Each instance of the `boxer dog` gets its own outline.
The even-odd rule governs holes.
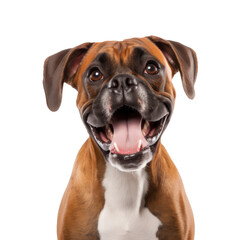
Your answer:
[[[160,140],[162,134],[169,122],[173,111],[176,93],[172,83],[172,78],[176,72],[180,71],[183,87],[187,96],[192,99],[194,95],[194,85],[197,73],[197,58],[195,53],[192,49],[177,42],[165,40],[154,36],[142,38],[135,38],[122,41],[109,41],[98,43],[85,43],[71,49],[64,50],[46,59],[44,66],[44,86],[48,108],[55,112],[61,105],[63,82],[69,84],[78,91],[77,104],[82,119],[88,131],[90,136],[78,153],[69,182],[61,202],[58,216],[57,233],[59,240],[161,240],[194,240],[194,221],[192,211],[179,174]]]

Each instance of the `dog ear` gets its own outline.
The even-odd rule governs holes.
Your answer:
[[[73,83],[73,80],[75,75],[82,60],[89,49],[93,43],[85,43],[83,44],[71,49],[64,50],[49,57],[45,61],[44,65],[43,82],[46,98],[48,108],[52,111],[57,111],[61,104],[63,83],[65,82],[76,88]]]
[[[157,46],[162,52],[168,61],[173,71],[173,75],[178,71],[180,71],[183,87],[186,94],[190,99],[193,99],[195,95],[194,86],[196,79],[198,69],[198,65],[196,53],[190,48],[180,43],[172,41],[165,40],[158,37],[153,36],[149,36],[148,39],[149,39],[154,43],[157,45]]]

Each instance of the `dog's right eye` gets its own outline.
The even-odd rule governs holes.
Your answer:
[[[99,69],[96,68],[91,71],[89,76],[90,80],[94,81],[98,81],[102,79],[103,79],[103,75]]]

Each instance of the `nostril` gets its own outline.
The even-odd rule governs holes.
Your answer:
[[[113,79],[112,84],[112,86],[110,87],[114,88],[118,88],[119,84],[119,83],[117,79]]]
[[[126,78],[126,86],[131,87],[132,86],[136,86],[137,84],[137,80],[134,78]]]
[[[128,78],[126,80],[126,84],[127,86],[131,86],[132,84],[132,79]]]

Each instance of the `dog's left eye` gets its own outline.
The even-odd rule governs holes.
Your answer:
[[[158,68],[157,64],[156,64],[153,62],[148,62],[145,68],[144,73],[146,73],[150,75],[154,75],[158,73],[159,72],[159,68]]]
[[[93,81],[97,81],[102,79],[103,78],[103,74],[101,73],[99,69],[93,69],[90,73],[90,74],[89,78]]]

